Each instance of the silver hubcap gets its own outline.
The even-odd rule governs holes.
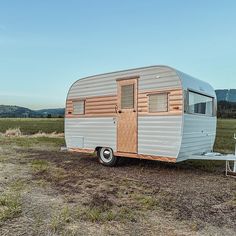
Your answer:
[[[113,156],[112,151],[110,148],[101,148],[100,152],[100,156],[103,162],[107,163],[111,161]]]

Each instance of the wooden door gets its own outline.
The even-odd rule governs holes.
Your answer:
[[[137,153],[137,92],[138,88],[137,87],[137,78],[132,79],[123,79],[117,81],[118,100],[117,109],[117,152]]]

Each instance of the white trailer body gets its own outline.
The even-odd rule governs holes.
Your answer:
[[[212,151],[216,134],[216,95],[214,90],[211,85],[172,68],[167,66],[153,66],[149,67],[128,70],[98,75],[80,79],[73,84],[69,90],[66,103],[65,126],[65,133],[66,145],[69,150],[84,152],[93,152],[105,148],[109,149],[105,152],[112,151],[113,155],[172,162],[176,162],[188,159],[189,156],[198,155]]]

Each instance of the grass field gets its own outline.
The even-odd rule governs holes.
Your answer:
[[[45,118],[0,118],[0,132],[4,133],[7,129],[14,128],[20,128],[23,134],[33,134],[38,132],[53,133],[51,132],[63,133],[64,131],[64,119],[62,118],[57,118],[59,119],[53,118]]]
[[[236,181],[232,178],[226,178],[223,173],[224,169],[224,163],[194,161],[172,164],[134,159],[127,159],[115,167],[110,168],[100,165],[95,155],[61,152],[60,147],[65,143],[62,135],[41,136],[36,135],[13,137],[0,136],[0,235],[121,235],[171,235],[235,235],[236,229]],[[40,131],[47,133],[55,132],[59,133],[63,132],[63,119],[0,119],[1,132],[5,132],[9,128],[19,128],[26,134],[36,133]],[[218,120],[216,150],[233,151],[234,142],[232,136],[236,126],[236,120]]]
[[[217,126],[217,134],[214,149],[216,150],[214,151],[224,152],[222,153],[234,152],[235,144],[236,140],[233,139],[234,135],[235,132],[236,134],[236,119],[218,119]]]

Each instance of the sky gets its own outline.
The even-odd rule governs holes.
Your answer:
[[[135,0],[39,0],[0,0],[0,104],[17,105],[35,109],[64,107],[66,96],[69,88],[74,81],[86,76],[126,69],[155,65],[168,65],[208,82],[215,88],[236,88],[236,0],[230,0]]]

